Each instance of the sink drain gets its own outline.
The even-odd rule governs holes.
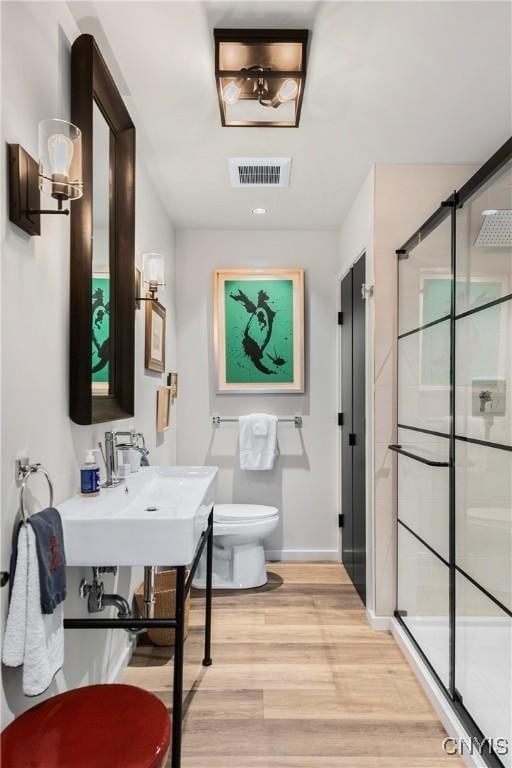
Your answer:
[[[151,511],[149,512],[156,511],[159,509],[155,506],[148,506],[145,511]]]

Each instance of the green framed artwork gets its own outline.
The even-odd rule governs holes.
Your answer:
[[[110,368],[110,275],[106,273],[94,273],[92,280],[92,344],[91,355],[92,389],[94,395],[109,395]]]
[[[214,271],[214,337],[217,374],[217,392],[222,393],[304,393],[304,269],[220,269]]]

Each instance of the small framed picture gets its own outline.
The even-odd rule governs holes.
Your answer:
[[[157,432],[163,432],[169,429],[171,425],[171,388],[167,386],[158,387],[157,394]]]
[[[166,309],[157,301],[146,301],[145,331],[145,365],[146,369],[158,372],[163,372],[165,368],[165,343]]]
[[[171,399],[176,400],[178,396],[178,372],[172,372],[168,374],[167,380],[167,384],[171,390]]]

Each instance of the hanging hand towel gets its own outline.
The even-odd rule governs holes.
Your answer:
[[[51,614],[43,614],[41,604],[40,575],[35,533],[31,525],[21,525],[18,532],[17,551],[17,562],[3,645],[2,660],[6,666],[15,667],[23,665],[23,690],[26,696],[37,696],[47,689],[56,673],[63,666],[64,652],[63,605],[59,604]]]
[[[66,563],[64,549],[63,529],[60,515],[57,509],[49,508],[30,516],[29,522],[35,533],[40,579],[41,601],[41,608],[44,614],[51,614],[55,609],[66,597]]]
[[[246,470],[272,470],[278,452],[277,437],[277,416],[265,414],[251,414],[239,418],[240,467]]]

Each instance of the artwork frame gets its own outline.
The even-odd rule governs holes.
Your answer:
[[[159,434],[166,431],[171,427],[171,404],[172,400],[171,395],[171,388],[168,386],[162,386],[157,389],[157,408],[156,429]]]
[[[178,372],[170,372],[167,377],[167,386],[169,386],[171,390],[171,398],[174,402],[178,397]]]
[[[213,308],[214,348],[216,372],[216,390],[218,394],[304,394],[304,270],[300,268],[272,268],[266,269],[228,268],[213,270]]]
[[[166,309],[156,300],[151,300],[150,294],[146,294],[147,301],[146,302],[145,325],[145,368],[155,372],[163,373],[165,369],[165,348],[166,326]]]

